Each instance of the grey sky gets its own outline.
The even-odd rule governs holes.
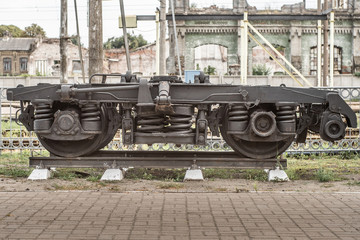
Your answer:
[[[48,37],[59,37],[60,15],[60,0],[0,0],[0,24],[8,25],[13,24],[23,29],[33,23],[37,24],[44,28]],[[103,31],[104,41],[113,36],[117,37],[122,35],[122,31],[118,28],[118,18],[120,14],[119,0],[107,0],[103,2]],[[126,15],[151,15],[155,14],[156,8],[159,7],[159,0],[124,0],[125,9]],[[79,16],[81,41],[86,47],[88,44],[87,13],[87,0],[77,0],[78,10]],[[155,42],[155,22],[138,22],[138,29],[129,29],[128,31],[137,34],[142,34],[147,41]],[[248,4],[257,6],[260,9],[265,7],[278,8],[284,4],[300,2],[302,0],[272,0],[270,6],[268,1],[262,0],[258,1],[254,0],[248,0]],[[190,0],[190,3],[196,3],[198,8],[215,4],[221,7],[232,8],[232,0]],[[75,17],[73,0],[68,0],[69,21],[68,23],[69,29],[68,33],[71,35],[76,33]],[[316,5],[316,0],[307,0],[307,6],[309,6]]]

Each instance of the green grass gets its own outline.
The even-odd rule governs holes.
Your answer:
[[[13,167],[8,166],[6,167],[1,167],[0,170],[0,176],[12,178],[27,178],[30,174],[33,169],[29,168]]]
[[[341,154],[332,156],[323,154],[317,155],[301,155],[293,157],[288,156],[288,167],[286,171],[290,180],[317,180],[321,182],[342,180],[346,179],[346,175],[356,174],[360,174],[360,160],[359,156],[348,153]]]
[[[290,180],[316,180],[321,182],[334,181],[349,179],[348,176],[360,174],[360,156],[347,152],[337,155],[327,155],[323,154],[317,155],[294,155],[287,156],[288,162],[288,167],[286,170]],[[0,176],[19,178],[28,177],[32,169],[28,169],[28,162],[31,152],[27,150],[21,151],[2,151],[0,158]],[[164,169],[142,168],[133,168],[126,171],[126,179],[133,179],[158,180],[174,182],[182,182],[187,169]],[[218,169],[211,168],[207,169],[203,169],[204,178],[211,180],[218,179],[243,179],[259,181],[267,181],[267,173],[260,169],[252,169],[248,170],[240,169]],[[77,169],[57,168],[53,174],[53,178],[61,179],[71,181],[81,178],[91,182],[99,182],[104,169],[84,168]],[[49,156],[47,151],[40,152],[45,156]]]
[[[185,187],[185,185],[181,183],[169,182],[167,183],[162,183],[158,184],[157,188],[158,187],[160,189],[175,189],[177,190]]]
[[[0,156],[0,165],[25,165],[27,166],[29,162],[28,161],[29,157],[31,156],[31,152],[28,150],[25,150],[21,151],[3,151]]]
[[[178,182],[183,181],[183,179],[185,175],[186,170],[184,169],[165,169],[145,168],[131,168],[133,169],[128,169],[125,176],[129,179],[134,179],[155,180],[162,180]]]

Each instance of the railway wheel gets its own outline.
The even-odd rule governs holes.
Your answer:
[[[106,108],[101,107],[100,113],[101,127],[101,134],[95,134],[89,138],[81,140],[56,140],[50,139],[45,137],[40,134],[37,134],[40,142],[49,152],[55,155],[63,157],[77,157],[90,154],[98,150],[109,143],[114,135],[111,135],[107,134],[108,130],[109,124],[108,116]],[[65,108],[64,110],[70,110]]]
[[[228,124],[229,118],[228,116],[229,110],[227,110],[224,117],[222,125],[220,127],[221,134],[223,138],[231,148],[241,156],[257,159],[263,159],[272,158],[277,156],[284,152],[292,143],[294,139],[294,135],[279,141],[249,141],[239,138],[232,134],[228,133]]]
[[[116,134],[121,125],[121,118],[117,118],[118,114],[115,108],[108,108],[105,112],[106,115],[105,119],[107,119],[108,123],[107,134],[105,134],[103,135],[103,139],[98,149],[98,150],[103,148],[107,146],[112,140]]]

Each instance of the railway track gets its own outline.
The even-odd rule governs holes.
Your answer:
[[[251,169],[255,168],[262,169],[269,169],[273,168],[279,164],[286,169],[287,164],[287,160],[274,158],[268,159],[255,159],[240,157],[234,152],[205,152],[183,151],[98,151],[88,156],[76,157],[60,157],[56,156],[44,157],[31,157],[29,162],[31,167],[41,166],[46,168],[53,167],[60,167],[65,168],[69,167],[73,168],[90,167],[97,167],[101,168],[106,167],[119,167],[123,168],[136,167],[173,168],[187,168],[191,167],[214,168],[247,168]]]

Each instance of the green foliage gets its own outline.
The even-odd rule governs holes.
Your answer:
[[[356,72],[355,71],[354,76],[359,77],[360,77],[360,72]]]
[[[148,44],[148,43],[143,37],[140,33],[140,35],[136,35],[130,34],[128,32],[127,37],[128,35],[129,47],[131,49],[135,49],[143,46]],[[118,49],[124,47],[125,47],[124,38],[123,36],[117,38],[113,37],[109,38],[103,45],[105,49]]]
[[[72,43],[73,44],[78,46],[79,45],[78,38],[76,34],[73,35],[72,36],[71,34],[70,39]],[[81,45],[82,46],[83,46],[82,42]]]
[[[208,75],[215,75],[216,71],[216,68],[209,65],[207,65],[209,66],[204,68],[204,73]]]
[[[258,169],[249,169],[244,171],[245,175],[244,178],[248,180],[265,181],[267,181],[268,177],[268,175],[264,170]]]
[[[129,169],[126,173],[126,178],[131,179],[135,179],[156,180],[167,180],[176,182],[183,181],[183,179],[185,175],[185,170],[183,169],[162,169],[142,168],[132,168],[134,169]]]
[[[256,75],[269,75],[271,73],[271,69],[265,66],[267,65],[264,64],[257,64],[253,66],[252,72],[254,72],[251,74]]]
[[[321,182],[326,182],[333,181],[335,180],[334,173],[330,170],[326,170],[322,168],[321,168],[317,170],[316,175],[316,179]]]
[[[178,183],[170,182],[168,183],[162,183],[158,184],[158,188],[163,189],[177,189],[177,190],[185,187],[185,185],[181,183]]]
[[[43,28],[38,25],[34,23],[33,24],[29,25],[31,26],[25,27],[25,33],[26,37],[41,37],[45,38],[46,36],[46,34]]]
[[[25,37],[26,34],[25,31],[24,31],[18,27],[13,25],[0,25],[0,37],[2,37],[6,36],[7,31],[11,36],[15,38],[18,37]]]
[[[7,33],[12,37],[16,38],[25,37],[29,37],[33,38],[41,36],[42,37],[46,37],[46,34],[43,28],[38,25],[33,23],[29,26],[24,29],[26,30],[23,30],[18,27],[14,25],[0,25],[0,37],[3,37],[7,35]]]
[[[0,170],[0,176],[3,176],[13,178],[27,178],[30,174],[32,170],[33,169],[26,168],[28,169],[25,169],[17,167],[8,166],[6,167],[1,167]]]

